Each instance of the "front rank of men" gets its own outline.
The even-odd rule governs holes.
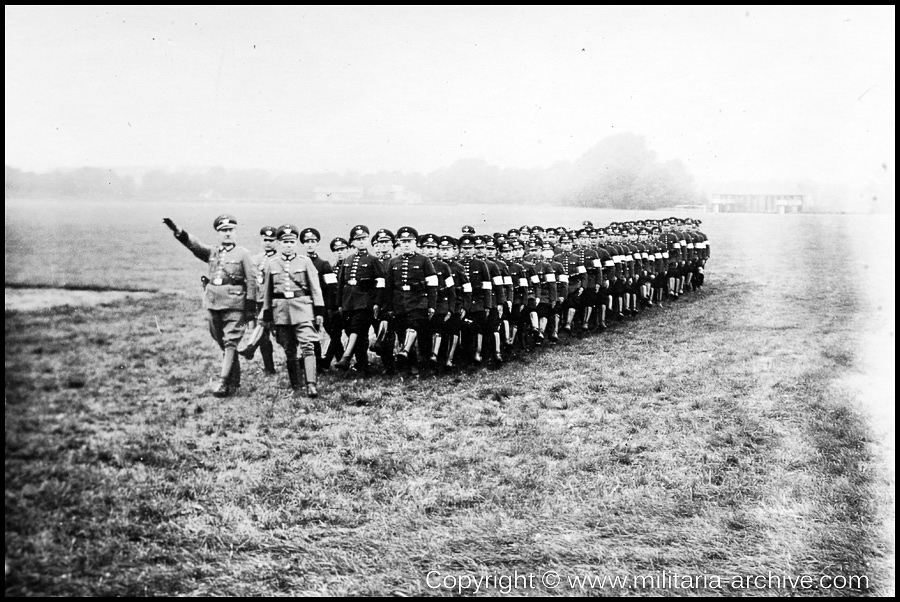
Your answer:
[[[703,287],[710,246],[708,237],[698,230],[699,220],[672,218],[608,224],[604,229],[585,221],[580,228],[525,226],[487,235],[465,225],[460,237],[419,232],[409,225],[395,231],[380,227],[373,236],[365,224],[352,227],[347,239],[335,236],[328,246],[335,259],[334,265],[319,256],[320,232],[310,226],[301,230],[292,224],[261,228],[262,252],[254,256],[235,243],[236,218],[226,214],[213,221],[221,244],[208,247],[165,219],[176,238],[209,266],[204,295],[211,335],[223,351],[222,367],[213,394],[219,398],[233,394],[240,385],[240,368],[236,348],[247,325],[257,315],[264,327],[259,347],[265,374],[276,373],[270,332],[284,352],[289,387],[310,397],[318,396],[317,375],[332,369],[368,376],[376,372],[417,376],[424,368],[435,373],[461,367],[473,370],[489,363],[496,367],[537,347],[559,343],[561,334],[581,338],[606,329],[609,318],[619,322]],[[370,366],[370,350],[381,361]]]

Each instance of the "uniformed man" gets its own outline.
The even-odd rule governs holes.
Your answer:
[[[438,287],[439,283],[437,274],[431,260],[416,251],[417,232],[413,227],[405,226],[396,231],[400,254],[391,260],[386,276],[387,307],[393,317],[393,328],[397,337],[402,342],[397,358],[401,366],[407,368],[410,374],[418,374],[418,356],[415,345],[417,340],[424,342],[422,346],[427,347],[429,322],[435,314]]]
[[[503,275],[499,264],[489,256],[488,247],[493,245],[493,239],[489,236],[475,236],[475,257],[487,265],[492,285],[493,304],[489,310],[483,332],[484,348],[478,350],[484,355],[488,356],[497,364],[502,363],[500,330],[502,325],[502,317],[506,310],[506,291],[504,285]]]
[[[581,332],[587,332],[591,324],[591,320],[598,298],[599,283],[602,276],[602,263],[597,252],[591,246],[591,236],[594,230],[590,225],[576,232],[576,241],[577,246],[573,251],[577,258],[577,262],[584,270],[582,283],[584,292],[578,297],[579,303],[577,315],[581,323]]]
[[[343,319],[340,310],[341,300],[337,292],[337,284],[331,296],[325,295],[326,309],[325,329],[331,339],[323,358],[323,364],[327,367],[331,365],[332,360],[340,359],[343,355],[344,350],[342,338],[344,329]],[[335,254],[336,260],[333,269],[335,276],[340,272],[340,267],[351,250],[348,240],[341,237],[336,237],[330,242],[329,249]]]
[[[321,236],[318,230],[310,226],[301,230],[299,241],[305,251],[307,256],[312,262],[318,273],[326,309],[334,304],[332,299],[336,296],[337,286],[337,277],[330,263],[319,256],[318,251]],[[319,338],[314,342],[314,354],[316,358],[319,373],[325,371],[330,364],[325,362]],[[326,333],[329,329],[327,309],[323,315],[325,322],[324,327]]]
[[[453,279],[452,285],[455,289],[456,304],[452,311],[452,315],[446,324],[445,333],[449,338],[446,348],[444,367],[453,368],[456,353],[460,339],[463,321],[471,310],[473,291],[466,268],[456,260],[457,249],[457,240],[450,236],[446,235],[439,237],[438,250],[441,260],[447,264],[452,271]]]
[[[271,226],[264,226],[260,231],[263,250],[252,258],[256,273],[258,288],[256,311],[257,315],[262,311],[263,299],[263,268],[267,260],[276,254],[276,228]],[[276,374],[273,353],[273,345],[269,328],[264,328],[258,348],[263,361],[264,373],[271,375]]]
[[[423,255],[432,261],[438,280],[437,296],[434,317],[430,320],[429,329],[430,349],[425,349],[431,353],[427,356],[431,368],[438,368],[439,360],[443,340],[458,333],[458,320],[453,324],[453,313],[456,308],[456,285],[453,271],[449,264],[440,259],[438,249],[441,240],[434,234],[428,233],[420,236],[419,245]],[[455,325],[456,331],[452,330]]]
[[[325,304],[318,272],[310,258],[297,254],[298,228],[290,223],[277,228],[277,236],[282,252],[268,260],[264,268],[264,319],[274,324],[277,342],[284,348],[289,379],[291,388],[296,391],[302,387],[300,361],[297,356],[298,348],[302,357],[307,397],[314,398],[318,396],[317,383],[317,360],[313,346],[318,339],[317,331],[323,327],[324,321]]]
[[[522,248],[521,242],[517,239],[500,245],[500,254],[509,269],[510,279],[512,283],[512,294],[510,298],[511,302],[509,314],[509,326],[510,330],[508,339],[511,353],[516,354],[516,342],[519,338],[519,334],[525,327],[525,308],[528,300],[529,284],[528,275],[524,266],[520,260],[522,256],[516,257],[517,250]]]
[[[555,309],[559,299],[556,276],[556,270],[549,260],[553,255],[552,247],[545,247],[542,239],[538,237],[534,241],[536,247],[532,253],[534,268],[538,279],[535,283],[535,309],[539,322],[538,342],[542,342],[547,336],[552,336],[552,330],[548,330],[548,325],[552,326],[552,318],[555,313]]]
[[[373,323],[375,341],[371,348],[381,359],[385,375],[393,375],[395,371],[395,352],[397,337],[392,325],[394,317],[390,309],[383,306],[379,314],[379,319]],[[375,257],[382,265],[386,274],[394,256],[396,243],[396,237],[391,231],[385,228],[379,228],[371,238]],[[390,292],[385,293],[385,303],[389,302]]]
[[[215,246],[206,245],[176,226],[170,218],[164,218],[163,222],[172,230],[176,238],[198,258],[209,265],[208,275],[202,278],[205,287],[203,304],[206,309],[210,334],[224,352],[219,381],[213,391],[215,397],[225,397],[231,395],[240,385],[240,365],[237,353],[237,347],[246,327],[246,323],[255,317],[258,287],[255,270],[250,252],[244,247],[237,246],[235,236],[237,222],[234,216],[226,214],[216,217],[213,224],[219,239],[219,244]]]
[[[381,263],[368,252],[367,243],[369,236],[369,229],[362,224],[351,228],[350,239],[355,252],[344,260],[338,276],[338,295],[341,300],[341,311],[348,339],[343,356],[335,365],[338,369],[349,370],[351,358],[355,356],[357,371],[363,375],[368,375],[368,333],[371,326],[379,317],[379,312],[385,301],[385,271]]]
[[[463,321],[462,338],[465,361],[477,367],[482,365],[481,349],[488,320],[488,313],[494,305],[493,298],[493,285],[487,264],[475,257],[475,251],[476,237],[471,234],[463,234],[459,240],[461,254],[460,262],[472,286],[472,301],[471,310]]]
[[[562,232],[559,236],[559,250],[553,259],[563,266],[563,274],[558,277],[558,281],[563,282],[567,288],[566,298],[561,298],[560,308],[561,320],[565,332],[571,333],[575,316],[580,303],[579,299],[584,292],[583,275],[586,271],[580,263],[578,256],[573,251],[573,237],[566,232]]]

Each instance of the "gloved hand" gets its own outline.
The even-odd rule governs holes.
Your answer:
[[[178,228],[173,221],[169,218],[163,218],[163,223],[171,230],[175,233],[177,233],[179,229]]]

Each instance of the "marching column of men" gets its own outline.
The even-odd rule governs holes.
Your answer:
[[[368,376],[375,372],[369,360],[370,337],[383,374],[404,373],[417,376],[424,367],[436,372],[460,366],[476,368],[488,362],[497,365],[540,346],[559,344],[561,334],[581,338],[593,331],[606,331],[610,317],[618,322],[702,288],[711,248],[707,236],[698,230],[700,220],[672,218],[611,224],[601,229],[586,221],[578,230],[524,226],[486,236],[466,225],[460,237],[419,232],[409,225],[399,228],[396,235],[383,227],[371,236],[367,225],[353,226],[347,239],[336,237],[329,242],[335,265],[318,256],[321,234],[314,228],[299,229],[291,224],[261,228],[262,251],[255,255],[235,243],[236,218],[224,214],[213,220],[220,244],[208,246],[164,218],[177,239],[210,268],[202,279],[209,331],[223,352],[222,365],[213,394],[219,398],[233,394],[241,384],[237,347],[244,333],[253,330],[266,374],[276,374],[271,333],[284,352],[286,371],[291,388],[314,398],[318,395],[317,375],[333,368]]]

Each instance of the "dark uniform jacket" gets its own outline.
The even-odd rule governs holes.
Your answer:
[[[572,292],[583,286],[584,274],[579,272],[579,257],[573,252],[560,251],[553,259],[561,264],[563,269],[562,274],[558,274],[557,280],[561,283],[566,285],[568,292]]]
[[[386,299],[386,275],[382,263],[363,249],[351,257],[346,258],[343,263],[338,278],[338,296],[341,301],[341,310],[348,311],[371,309],[376,305],[380,307],[384,306]]]
[[[451,311],[455,314],[460,314],[462,310],[467,313],[471,310],[473,293],[473,288],[466,270],[461,264],[454,260],[450,260],[447,264],[452,273],[452,282],[450,285],[454,287],[454,291],[456,299],[455,306]],[[445,282],[451,282],[446,279]]]
[[[205,287],[203,302],[204,308],[210,310],[235,310],[255,312],[258,289],[258,284],[254,265],[250,253],[246,248],[234,245],[224,246],[208,246],[182,230],[176,238],[197,257],[209,265],[208,282]]]
[[[514,305],[525,305],[528,299],[530,286],[529,275],[524,265],[516,260],[511,260],[508,264],[510,275],[513,285],[513,293],[512,300]]]
[[[448,264],[438,259],[432,261],[438,280],[437,299],[435,307],[436,314],[443,315],[456,312],[456,289],[454,273]]]
[[[487,265],[492,286],[493,302],[493,306],[496,310],[496,305],[505,304],[506,300],[506,293],[504,286],[503,274],[500,267],[496,261],[486,258],[481,260]]]
[[[420,253],[412,253],[407,255],[401,255],[390,260],[386,276],[386,286],[389,297],[387,309],[395,314],[403,314],[418,310],[436,309],[436,305],[439,280],[432,261]]]
[[[599,283],[601,272],[601,266],[597,264],[595,260],[599,259],[597,252],[592,249],[584,247],[580,247],[572,252],[578,257],[578,263],[585,268],[583,285],[586,289],[594,287]]]
[[[493,286],[487,263],[476,258],[462,257],[459,264],[464,268],[472,289],[472,299],[471,312],[489,311],[494,306],[492,290]]]
[[[309,254],[307,255],[312,262],[318,272],[320,284],[326,308],[334,306],[334,299],[337,294],[337,275],[329,262],[323,259],[317,254]]]

